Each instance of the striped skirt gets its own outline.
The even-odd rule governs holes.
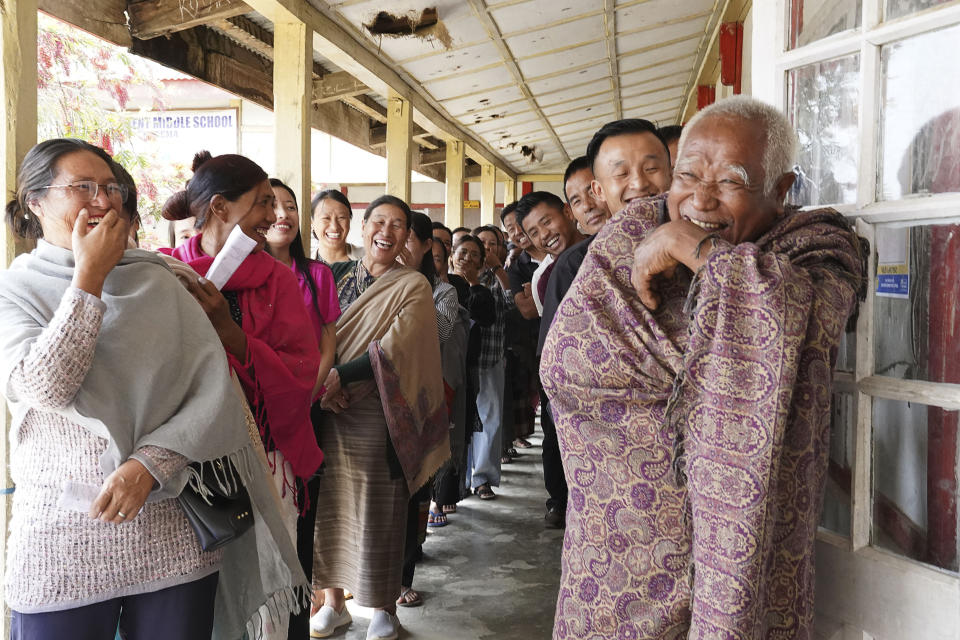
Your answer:
[[[346,588],[352,592],[358,606],[383,608],[393,604],[400,593],[405,531],[409,495],[404,478],[391,479],[387,459],[388,432],[379,396],[375,388],[367,395],[350,389],[355,403],[340,415],[325,412],[318,429],[318,439],[325,456],[324,474],[319,483],[315,537],[313,583],[317,588]],[[362,384],[365,392],[372,385]]]

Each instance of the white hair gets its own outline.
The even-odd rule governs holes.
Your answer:
[[[682,151],[689,131],[700,121],[709,117],[733,118],[745,120],[764,131],[765,144],[761,164],[764,174],[764,192],[768,194],[772,192],[776,184],[783,175],[793,171],[798,145],[796,133],[788,119],[773,106],[747,96],[733,96],[717,102],[696,113],[684,127],[678,145],[678,156],[682,156]]]

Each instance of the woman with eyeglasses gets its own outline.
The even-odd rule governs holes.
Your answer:
[[[223,459],[236,468],[264,531],[284,532],[270,522],[280,522],[268,478],[249,437],[243,408],[234,392],[224,351],[206,315],[157,254],[127,247],[133,190],[117,181],[118,167],[102,149],[76,139],[53,139],[39,144],[26,154],[18,175],[16,198],[6,205],[6,220],[19,237],[38,241],[35,251],[18,257],[0,277],[0,386],[12,413],[10,471],[15,484],[5,580],[5,599],[13,610],[11,638],[18,640],[65,637],[95,640],[113,640],[116,631],[135,639],[241,637],[257,608],[268,602],[280,604],[305,587],[291,542],[257,531],[218,550],[204,552],[176,499],[192,475],[188,463]],[[285,581],[258,583],[261,563],[288,571]]]

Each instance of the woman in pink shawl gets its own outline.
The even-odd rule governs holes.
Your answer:
[[[321,355],[294,273],[263,250],[270,225],[275,221],[274,194],[265,172],[247,157],[229,154],[213,157],[207,152],[197,153],[193,165],[194,174],[184,190],[174,195],[164,206],[163,216],[173,221],[195,215],[198,234],[172,251],[172,255],[190,265],[201,276],[205,275],[236,225],[258,244],[220,291],[206,278],[187,286],[209,317],[227,353],[229,363],[239,379],[256,419],[284,509],[284,521],[293,541],[296,537],[297,503],[297,490],[318,470],[323,458],[310,421],[310,408]],[[277,629],[267,629],[267,637],[286,638],[286,624],[282,622]]]

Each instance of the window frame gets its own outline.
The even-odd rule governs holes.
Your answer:
[[[787,49],[787,34],[790,0],[755,2],[752,7],[754,24],[770,24],[774,27],[761,35],[754,30],[752,70],[754,95],[788,113],[787,94],[788,73],[799,67],[859,53],[860,67],[860,103],[858,107],[859,159],[856,204],[831,205],[856,223],[857,231],[875,247],[875,230],[878,223],[928,224],[960,219],[960,193],[908,195],[895,200],[877,200],[880,110],[883,85],[880,75],[882,47],[900,40],[960,25],[960,1],[928,8],[887,22],[883,21],[883,0],[862,0],[861,26],[832,35],[791,50]],[[918,561],[872,544],[873,510],[873,453],[872,430],[874,398],[913,402],[950,410],[960,410],[960,384],[905,380],[875,374],[874,313],[876,266],[874,257],[869,261],[867,298],[861,305],[856,331],[856,361],[854,373],[834,371],[835,388],[841,386],[856,393],[856,408],[850,513],[850,536],[820,528],[817,535],[819,541],[868,557],[888,557],[903,568],[918,568],[958,580],[960,574]]]

